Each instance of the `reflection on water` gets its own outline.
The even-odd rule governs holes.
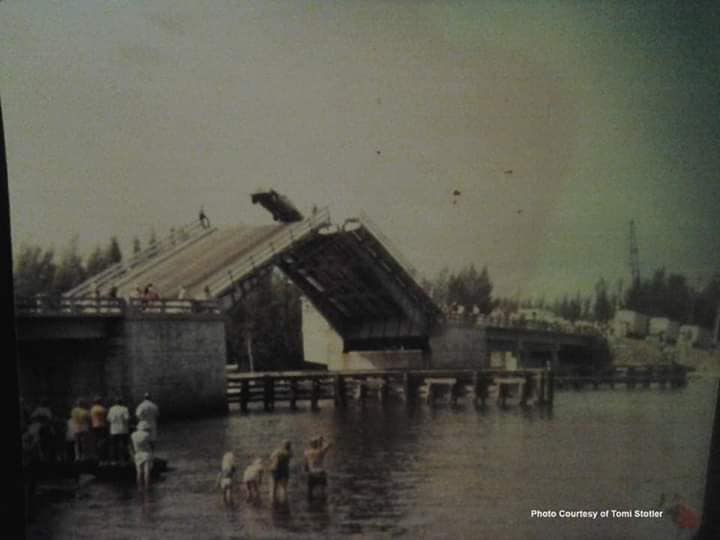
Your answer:
[[[418,536],[457,538],[672,538],[675,532],[669,520],[614,519],[602,520],[531,520],[530,509],[571,510],[638,509],[653,507],[662,492],[682,492],[695,507],[701,508],[716,383],[694,380],[687,388],[558,392],[554,411],[489,406],[480,410],[468,405],[430,409],[421,404],[409,411],[404,405],[352,404],[343,410],[328,404],[320,411],[256,413],[162,426],[159,456],[167,458],[172,470],[145,495],[133,486],[90,482],[74,499],[47,506],[35,532],[52,531],[52,538],[307,538],[353,535],[365,537]],[[215,479],[223,452],[233,450],[242,468],[256,456],[265,457],[286,438],[293,442],[289,503],[282,508],[269,505],[267,481],[261,487],[262,503],[250,506],[239,492],[233,509],[225,509]],[[300,456],[307,441],[314,434],[324,434],[336,443],[326,459],[330,474],[327,501],[307,501]]]

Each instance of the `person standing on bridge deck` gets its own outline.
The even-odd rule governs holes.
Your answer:
[[[272,453],[271,457],[270,470],[271,474],[270,491],[271,499],[273,503],[283,503],[287,502],[288,494],[289,467],[292,454],[290,441],[286,440],[281,446]]]
[[[304,453],[305,462],[304,467],[307,474],[307,484],[308,490],[307,495],[309,500],[313,498],[315,487],[321,488],[321,497],[325,498],[326,492],[327,478],[327,474],[324,468],[324,459],[328,449],[332,446],[332,442],[326,442],[323,436],[315,436],[309,442],[309,446]]]
[[[207,216],[204,211],[204,207],[202,205],[201,207],[198,216],[202,227],[206,229],[211,227],[210,226],[210,222]]]
[[[141,422],[143,421],[147,423],[148,429],[150,436],[150,442],[153,452],[157,441],[157,422],[159,415],[159,409],[157,405],[150,400],[151,396],[149,392],[144,394],[144,400],[137,406],[135,413],[136,418]]]

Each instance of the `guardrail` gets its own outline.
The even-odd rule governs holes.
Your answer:
[[[139,298],[133,298],[128,301],[119,298],[75,297],[70,298],[64,297],[36,297],[34,298],[17,298],[15,305],[17,314],[22,315],[62,316],[85,315],[124,315],[128,313],[177,314],[220,314],[220,308],[215,300],[182,300],[172,299],[146,300]]]
[[[192,241],[214,229],[204,227],[200,221],[195,221],[177,229],[171,234],[127,260],[116,263],[85,281],[64,294],[64,296],[71,297],[85,296],[91,293],[94,285],[101,287],[111,284],[127,274],[131,270],[139,266],[163,252],[173,250]]]
[[[302,221],[287,226],[282,233],[268,242],[264,242],[259,246],[245,254],[241,261],[225,270],[226,274],[211,282],[208,286],[213,295],[218,296],[255,271],[269,264],[276,255],[313,231],[330,224],[330,217],[328,208],[324,208],[316,214]]]
[[[380,229],[370,217],[364,212],[360,212],[358,219],[359,223],[363,225],[372,235],[380,241],[383,246],[404,270],[416,280],[420,281],[423,276],[419,272],[402,254],[400,251]]]
[[[425,306],[426,311],[434,317],[440,317],[444,315],[440,309],[425,290],[421,287],[420,282],[424,280],[422,274],[405,259],[400,250],[382,232],[367,214],[361,212],[358,218],[347,220],[346,223],[351,222],[355,222],[361,225],[375,242],[388,254],[393,262],[393,266],[399,267],[401,274],[395,273],[395,278],[400,282],[402,286],[409,289],[415,301],[420,303]],[[403,271],[409,278],[403,276]]]

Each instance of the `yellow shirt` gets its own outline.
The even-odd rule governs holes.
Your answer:
[[[82,407],[74,407],[71,412],[71,417],[75,433],[85,432],[89,429],[89,425],[90,415],[88,410]]]
[[[91,424],[93,428],[104,428],[107,424],[106,420],[107,416],[107,409],[103,406],[99,404],[94,404],[90,411]]]

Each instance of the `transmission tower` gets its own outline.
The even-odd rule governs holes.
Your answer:
[[[639,253],[637,240],[634,221],[632,219],[629,224],[630,225],[629,236],[629,242],[630,258],[629,262],[630,266],[633,283],[638,283],[640,279]]]

